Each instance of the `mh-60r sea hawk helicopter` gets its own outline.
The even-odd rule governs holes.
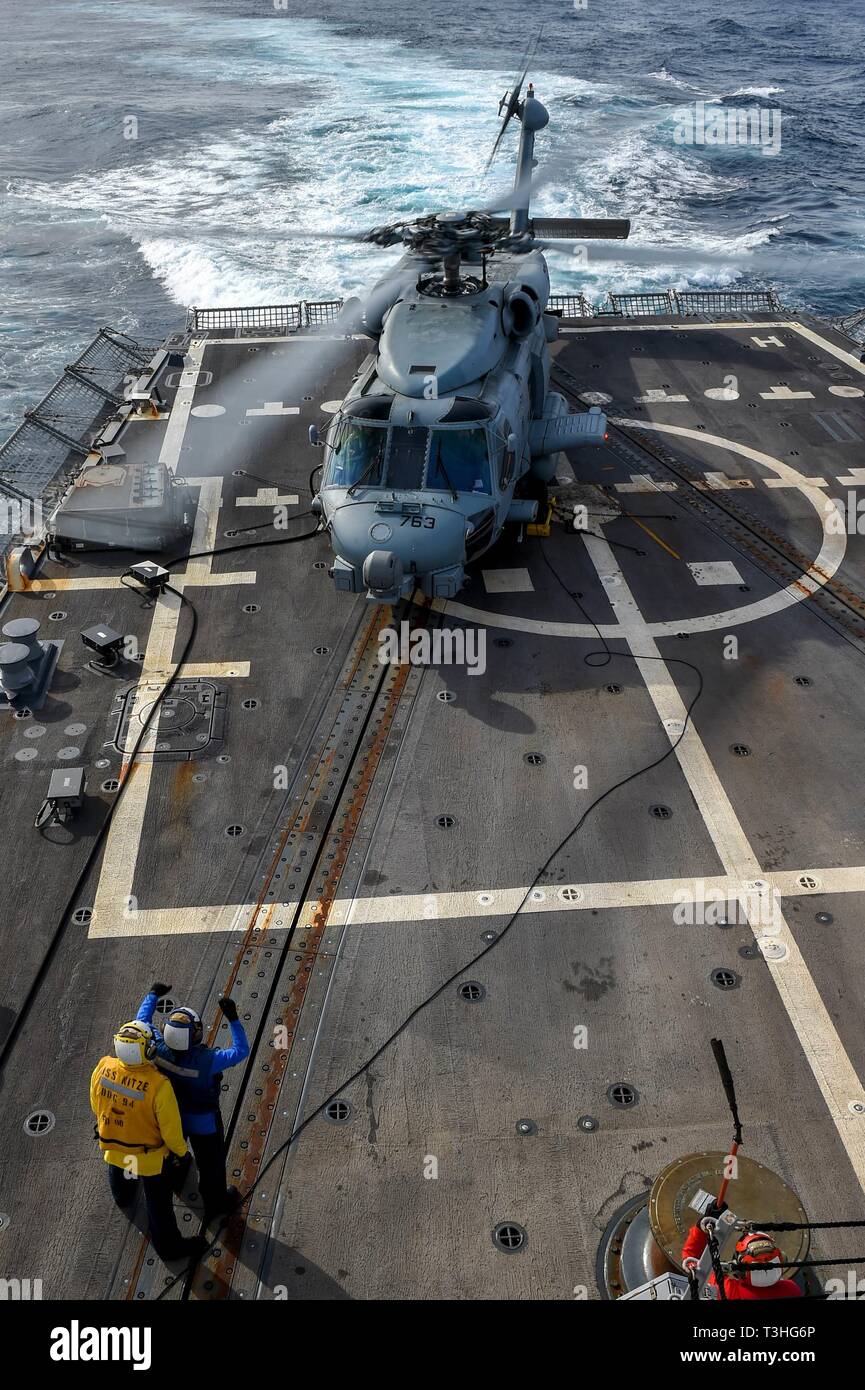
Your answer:
[[[514,192],[491,210],[432,215],[381,227],[353,238],[383,246],[404,244],[408,251],[396,268],[377,283],[364,301],[350,300],[340,315],[346,331],[367,334],[377,345],[327,429],[322,479],[312,506],[330,534],[335,554],[331,575],[338,590],[367,593],[369,599],[393,603],[417,590],[429,597],[452,598],[465,582],[465,566],[494,545],[506,524],[533,521],[560,449],[604,442],[607,421],[599,408],[571,415],[563,397],[549,388],[549,345],[558,335],[558,317],[545,311],[551,286],[543,250],[562,248],[562,242],[627,238],[631,226],[625,219],[529,218],[535,134],[548,124],[549,114],[530,86],[521,101],[525,72],[498,108],[504,117],[487,169],[513,116],[521,125]],[[323,444],[316,426],[310,427],[311,444]],[[506,206],[511,218],[492,216]]]

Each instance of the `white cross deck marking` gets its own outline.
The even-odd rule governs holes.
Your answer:
[[[613,489],[619,493],[626,494],[654,492],[671,492],[677,490],[677,484],[658,482],[647,474],[630,474],[631,482],[615,484]]]
[[[633,398],[637,404],[682,403],[689,403],[688,395],[668,394],[664,388],[657,389],[648,389],[645,395]]]
[[[296,494],[280,494],[277,487],[259,487],[255,496],[238,496],[235,500],[235,505],[239,507],[270,507],[280,505],[296,505],[300,499]]]
[[[850,487],[861,486],[865,486],[865,468],[859,467],[851,467],[847,475],[838,475],[837,480],[839,484]]]
[[[777,385],[772,387],[769,391],[763,391],[759,393],[762,399],[769,401],[772,400],[781,400],[788,401],[808,399],[815,399],[814,394],[809,391],[795,391],[786,386]]]
[[[298,415],[301,408],[293,406],[285,406],[280,402],[270,402],[266,401],[261,408],[248,408],[245,413],[249,417],[265,416]]]
[[[776,907],[777,928],[772,933],[788,950],[782,961],[764,958],[861,1187],[865,1193],[865,1122],[852,1114],[848,1105],[863,1098],[863,1087],[780,909]],[[747,884],[762,879],[761,867],[693,722],[689,723],[674,753],[727,875],[740,884],[739,899],[748,911]],[[685,705],[608,543],[587,535],[583,540],[599,575],[618,572],[617,603],[625,623],[622,630],[661,721],[686,719]],[[753,927],[755,938],[763,934]]]

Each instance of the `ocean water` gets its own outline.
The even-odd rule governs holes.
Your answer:
[[[455,0],[364,0],[310,5],[293,0],[44,1],[26,6],[0,0],[0,19],[9,38],[0,57],[0,324],[0,435],[6,434],[103,323],[153,344],[182,322],[186,305],[257,304],[357,293],[398,258],[398,252],[286,235],[300,227],[353,231],[404,215],[482,205],[511,178],[518,131],[514,122],[490,176],[483,169],[498,127],[497,106],[538,26],[544,25],[530,74],[552,118],[535,151],[548,178],[533,203],[539,213],[631,216],[633,242],[672,247],[667,263],[638,268],[627,261],[582,264],[564,250],[549,259],[555,287],[579,289],[598,302],[608,289],[773,284],[788,304],[835,316],[865,305],[865,0],[753,0],[721,6],[709,0],[602,0],[499,0],[471,5]],[[780,149],[678,144],[674,132],[698,101],[716,110],[763,109],[765,121],[781,119]]]

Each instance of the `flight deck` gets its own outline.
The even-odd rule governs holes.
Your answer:
[[[329,327],[191,326],[159,373],[160,408],[123,432],[128,462],[163,466],[194,501],[188,558],[171,564],[171,589],[153,598],[122,580],[127,551],[47,551],[4,602],[1,620],[38,619],[38,640],[58,644],[56,670],[39,708],[0,711],[6,840],[0,884],[3,1080],[1,1264],[40,1269],[46,1298],[137,1299],[597,1299],[604,1229],[675,1156],[728,1145],[708,1039],[723,1037],[747,1123],[746,1152],[789,1182],[814,1221],[859,1214],[865,1189],[865,945],[865,828],[859,765],[865,709],[865,555],[855,499],[865,486],[865,367],[853,342],[821,321],[778,307],[759,312],[561,318],[551,380],[573,409],[604,407],[608,441],[559,456],[549,526],[513,528],[472,566],[460,595],[391,608],[333,588],[329,542],[312,515],[310,425],[325,425],[370,352],[368,338],[333,334],[327,373],[310,399],[279,399],[272,382]],[[203,1013],[206,1036],[221,1037],[217,997],[231,992],[253,1045],[249,1062],[224,1077],[229,1180],[254,1194],[195,1272],[179,1279],[154,1256],[140,1220],[109,1212],[86,1092],[90,1071],[156,976]],[[484,666],[382,664],[379,636],[392,622],[484,633]],[[85,768],[85,803],[69,824],[33,828],[53,769]],[[93,662],[80,634],[100,623],[131,639],[108,671]],[[194,1184],[177,1200],[184,1235],[198,1232],[202,1208]],[[832,1232],[832,1256],[856,1254],[856,1232]],[[142,721],[174,674],[151,727]],[[298,1125],[332,1097],[288,1148]]]

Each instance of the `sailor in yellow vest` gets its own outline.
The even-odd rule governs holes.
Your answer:
[[[111,1192],[117,1205],[126,1209],[134,1203],[140,1178],[144,1190],[152,1245],[162,1260],[188,1259],[202,1254],[208,1243],[202,1238],[183,1238],[177,1225],[173,1205],[171,1167],[188,1154],[177,1103],[170,1081],[157,1068],[152,1060],[157,1040],[150,1025],[136,1020],[121,1026],[114,1038],[115,1055],[102,1057],[91,1076],[90,1105],[96,1116],[99,1144],[107,1164]]]

